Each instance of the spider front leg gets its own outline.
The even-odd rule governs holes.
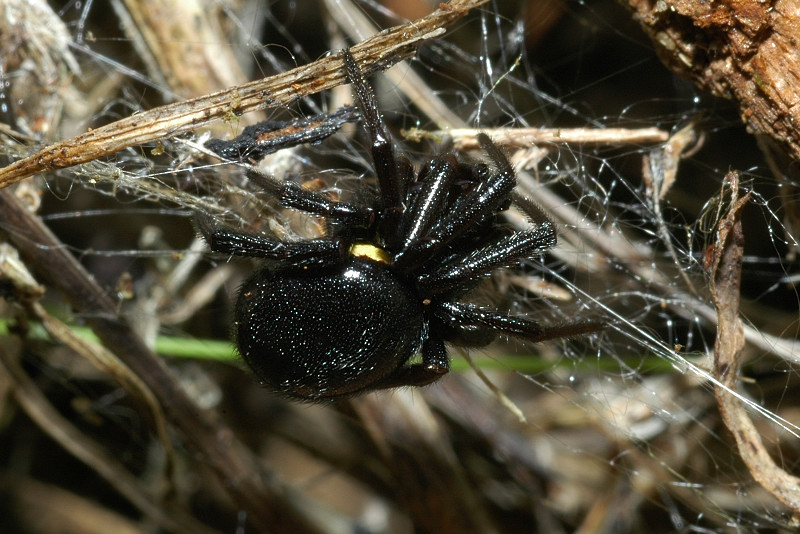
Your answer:
[[[442,218],[422,238],[407,244],[395,257],[395,265],[400,269],[411,270],[419,267],[488,215],[501,211],[508,203],[512,192],[516,184],[516,177],[510,165],[502,154],[485,134],[481,133],[476,136],[483,147],[495,161],[498,170],[492,171],[487,168],[481,168],[481,179],[475,189],[459,198]]]
[[[249,179],[258,185],[266,192],[278,201],[282,207],[300,210],[312,214],[327,217],[335,218],[351,227],[362,228],[369,227],[374,221],[374,210],[370,208],[356,205],[349,203],[332,200],[321,194],[304,189],[300,184],[292,181],[280,181],[256,171],[252,170],[247,175]]]
[[[485,247],[474,251],[464,256],[455,257],[432,272],[423,274],[418,281],[419,290],[427,297],[449,294],[460,295],[472,288],[481,279],[497,268],[517,265],[521,260],[541,253],[555,246],[557,238],[555,227],[551,220],[543,220],[533,229],[515,233],[505,237]]]
[[[398,234],[395,230],[398,226],[402,215],[406,187],[403,172],[399,171],[391,139],[378,109],[374,93],[349,50],[345,49],[343,53],[344,68],[346,76],[354,91],[359,103],[359,109],[369,134],[373,161],[382,199],[382,211],[378,229],[388,242],[388,248],[393,249],[397,246]]]
[[[445,154],[434,159],[430,162],[427,171],[423,170],[421,174],[424,178],[423,184],[415,194],[410,194],[404,218],[405,224],[401,227],[402,245],[407,247],[423,238],[441,214],[448,193],[457,176],[458,162],[453,154]]]

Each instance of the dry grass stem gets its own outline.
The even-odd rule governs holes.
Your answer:
[[[453,129],[428,131],[417,129],[404,130],[403,134],[408,140],[417,141],[424,139],[431,139],[437,141],[444,139],[452,139],[454,146],[457,150],[478,150],[480,146],[476,139],[476,135],[481,132],[490,136],[494,142],[502,146],[517,148],[525,148],[537,145],[548,145],[552,144],[563,145],[615,146],[653,144],[664,143],[669,137],[669,133],[657,128],[628,129],[620,128],[599,129],[595,128],[487,128],[483,129],[465,128],[451,128]]]
[[[113,154],[125,148],[179,135],[220,119],[237,117],[245,113],[270,107],[288,105],[303,97],[336,87],[345,82],[339,54],[334,54],[284,73],[251,82],[204,96],[148,110],[47,147],[0,170],[0,189],[35,174],[73,166]],[[381,32],[352,47],[351,52],[365,74],[369,75],[380,69],[385,69],[400,60],[413,55],[415,47],[425,40],[443,35],[444,27],[488,0],[454,0],[422,19]]]
[[[720,382],[714,386],[721,414],[727,427],[734,436],[741,456],[755,480],[794,512],[796,520],[796,526],[800,526],[800,478],[793,476],[776,464],[765,447],[759,432],[751,420],[745,403],[741,397],[735,394],[739,378],[740,360],[745,344],[742,322],[739,316],[742,260],[744,240],[740,212],[749,199],[749,193],[739,198],[739,181],[737,172],[730,172],[725,182],[732,192],[729,210],[720,221],[710,269],[712,274],[711,291],[718,317],[717,333],[714,348],[714,363],[715,377]]]

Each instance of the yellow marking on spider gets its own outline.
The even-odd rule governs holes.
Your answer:
[[[387,252],[381,248],[370,243],[360,242],[356,242],[351,245],[349,249],[349,254],[354,257],[358,257],[367,258],[377,262],[386,264],[390,263],[390,258]]]

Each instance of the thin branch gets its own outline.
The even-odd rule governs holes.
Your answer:
[[[70,167],[116,153],[125,148],[184,133],[217,120],[271,107],[288,105],[306,96],[326,90],[345,83],[341,54],[337,53],[283,73],[237,86],[197,98],[155,108],[89,131],[45,148],[0,170],[0,189],[37,173]],[[452,22],[488,0],[453,0],[424,18],[385,30],[352,47],[350,51],[367,77],[378,69],[385,69],[399,61],[413,55],[417,46],[426,39],[439,37],[445,33],[444,26]]]

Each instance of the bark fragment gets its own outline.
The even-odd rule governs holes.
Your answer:
[[[626,4],[651,38],[662,61],[676,73],[691,80],[700,88],[737,102],[742,119],[752,133],[768,135],[780,143],[794,159],[800,158],[800,105],[800,55],[797,50],[800,39],[800,0],[728,0],[699,2],[695,0],[627,0]]]

